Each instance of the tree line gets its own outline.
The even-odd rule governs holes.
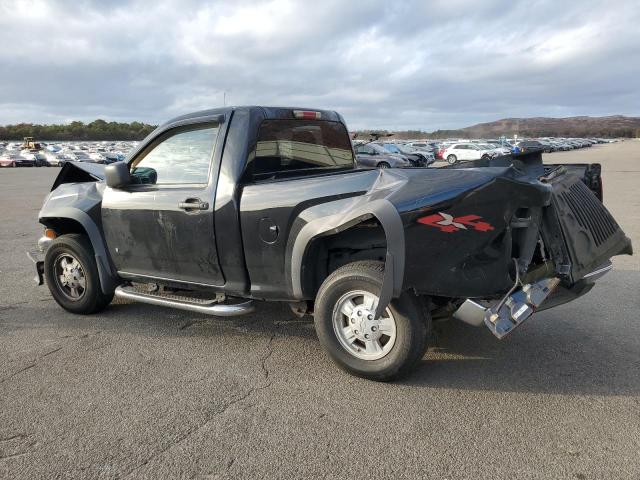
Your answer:
[[[77,121],[66,124],[54,124],[46,125],[23,123],[12,125],[0,126],[0,140],[21,140],[25,137],[34,137],[36,141],[58,140],[63,141],[72,140],[76,141],[109,140],[140,140],[147,136],[157,126],[135,121],[130,123],[114,122],[109,122],[99,119],[88,123]]]
[[[37,140],[45,141],[50,140],[65,141],[69,140],[80,141],[107,140],[140,140],[147,136],[157,126],[135,121],[130,123],[110,122],[99,119],[88,123],[77,121],[66,124],[55,124],[45,125],[26,123],[12,125],[0,126],[0,140],[21,140],[25,137],[33,137]],[[640,129],[607,127],[597,128],[565,128],[553,129],[523,129],[518,133],[520,137],[547,137],[551,136],[568,137],[603,137],[607,138],[624,137],[640,137]],[[407,139],[426,138],[437,139],[455,137],[455,138],[496,137],[495,133],[472,129],[464,130],[438,130],[431,132],[416,130],[390,132],[385,130],[376,130],[376,132],[399,139]],[[357,138],[367,138],[372,131],[368,130],[357,131]],[[508,138],[513,135],[507,132]]]

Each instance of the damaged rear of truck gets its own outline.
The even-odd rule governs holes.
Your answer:
[[[588,292],[596,280],[612,269],[611,257],[622,254],[632,254],[632,244],[597,196],[602,196],[599,166],[547,166],[542,163],[541,151],[498,159],[481,168],[489,176],[493,172],[496,176],[479,187],[463,192],[459,198],[444,199],[437,205],[432,204],[427,216],[420,212],[408,212],[404,215],[407,228],[406,246],[421,251],[424,258],[406,269],[405,283],[421,290],[426,266],[435,264],[453,250],[467,253],[434,272],[438,282],[428,287],[432,301],[439,301],[442,315],[453,311],[453,316],[473,325],[485,325],[501,339],[535,312],[568,302]],[[420,227],[425,225],[431,227],[429,248],[419,248],[425,236]]]
[[[337,112],[265,107],[232,107],[198,112],[169,121],[145,139],[127,160],[107,167],[68,163],[59,174],[38,218],[47,231],[38,243],[45,259],[35,258],[40,284],[44,278],[58,304],[75,313],[92,313],[106,307],[113,297],[222,316],[253,312],[255,301],[287,301],[298,315],[312,314],[320,342],[334,361],[348,372],[375,380],[389,380],[407,373],[426,351],[432,320],[454,317],[473,325],[484,326],[501,339],[537,311],[571,301],[588,292],[597,279],[612,269],[611,256],[632,253],[631,243],[601,201],[603,193],[599,165],[544,165],[539,151],[440,168],[358,169],[344,121]]]

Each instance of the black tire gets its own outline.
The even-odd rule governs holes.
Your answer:
[[[482,157],[483,160],[486,160],[490,158],[491,157],[487,154],[484,154]]]
[[[106,295],[102,291],[94,254],[91,244],[85,235],[75,234],[68,234],[59,237],[52,241],[46,252],[44,264],[44,273],[47,285],[55,301],[67,311],[78,314],[92,314],[104,309],[113,300],[113,291]],[[79,298],[73,299],[65,292],[65,288],[58,279],[57,269],[59,269],[58,259],[66,255],[78,261],[84,274],[84,285],[83,292]]]
[[[377,168],[384,169],[391,168],[389,163],[382,161],[384,162],[379,162],[376,166]]]
[[[457,162],[457,158],[456,156],[452,154],[453,155],[448,155],[446,159],[448,163],[448,164],[453,165]]]
[[[344,370],[354,375],[376,381],[390,381],[406,375],[423,356],[427,348],[427,335],[430,330],[431,319],[428,314],[424,314],[422,306],[416,297],[406,292],[392,301],[388,308],[395,320],[396,336],[392,348],[381,358],[371,360],[359,358],[347,350],[338,338],[334,326],[334,308],[337,308],[339,300],[353,291],[366,291],[378,296],[382,285],[384,266],[381,262],[371,261],[358,261],[346,265],[336,270],[325,279],[318,292],[315,303],[314,324],[320,343],[335,363]]]

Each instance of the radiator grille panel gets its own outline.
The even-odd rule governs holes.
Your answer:
[[[617,223],[596,197],[583,182],[576,182],[560,194],[562,198],[571,210],[581,227],[590,232],[597,246],[599,246],[604,242],[619,229]]]

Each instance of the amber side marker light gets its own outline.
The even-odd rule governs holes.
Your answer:
[[[56,232],[54,230],[47,228],[46,228],[44,232],[44,236],[51,239],[55,239],[57,236]]]

